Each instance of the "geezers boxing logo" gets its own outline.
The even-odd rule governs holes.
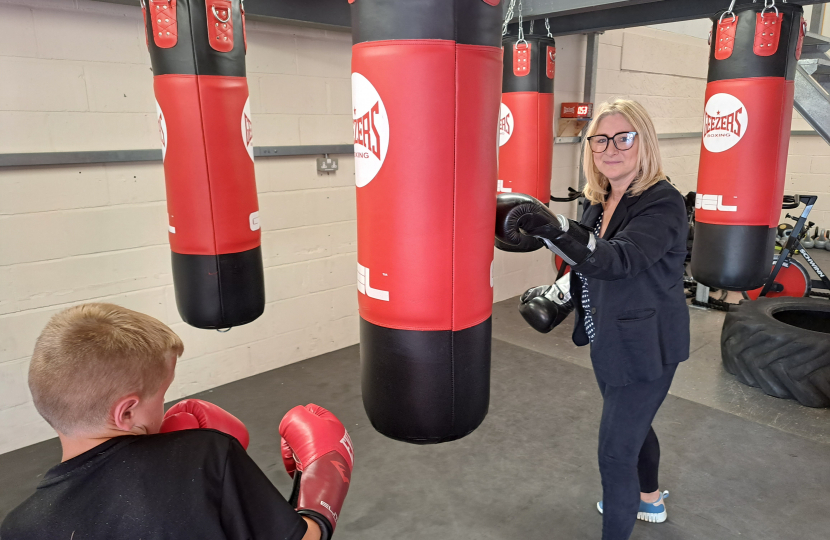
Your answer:
[[[247,98],[241,116],[241,128],[242,140],[250,158],[253,162],[254,158],[252,140],[252,126],[250,108],[250,99]]]
[[[163,156],[163,162],[166,156],[167,142],[167,128],[165,118],[160,106],[157,100],[155,101],[157,112],[157,119],[159,134],[161,141]]]
[[[703,145],[708,152],[718,153],[726,151],[738,144],[745,134],[748,126],[748,116],[746,108],[740,100],[732,95],[723,93],[719,93],[711,96],[707,102],[705,108],[703,136]]]
[[[502,102],[500,106],[499,131],[499,145],[500,147],[507,143],[512,135],[514,128],[514,120],[511,110]]]
[[[353,113],[355,168],[356,187],[364,187],[377,175],[385,160],[389,143],[389,121],[383,101],[375,88],[368,79],[359,73],[354,72],[352,76],[352,91]]]

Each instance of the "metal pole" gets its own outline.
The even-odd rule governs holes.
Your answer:
[[[598,64],[599,38],[600,33],[590,33],[586,35],[587,41],[583,102],[594,103],[596,96],[596,84]],[[578,190],[582,191],[584,189],[586,182],[582,166],[582,152],[580,152],[579,169]],[[582,215],[582,205],[580,204],[577,209],[577,219],[581,219]]]
[[[822,25],[825,13],[826,4],[817,4],[812,6],[811,21],[809,31],[813,33],[820,34],[822,33]]]
[[[699,302],[704,303],[709,303],[709,294],[710,288],[698,282],[696,289],[696,295],[695,299]]]

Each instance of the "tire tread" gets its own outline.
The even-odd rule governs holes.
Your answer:
[[[774,319],[773,313],[785,309],[830,312],[830,303],[823,299],[779,297],[754,300],[743,300],[728,312],[724,320],[721,338],[722,360],[725,370],[736,377],[738,381],[749,386],[759,387],[767,394],[776,397],[795,400],[807,407],[830,407],[830,335],[789,325]]]

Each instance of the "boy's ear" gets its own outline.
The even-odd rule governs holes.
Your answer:
[[[118,399],[111,409],[112,421],[117,429],[124,431],[131,431],[135,424],[135,410],[140,401],[139,396],[135,394],[131,394]]]

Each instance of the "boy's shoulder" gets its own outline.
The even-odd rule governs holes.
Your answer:
[[[239,444],[234,437],[220,431],[211,429],[193,429],[161,434],[138,436],[132,442],[126,450],[124,457],[143,464],[139,468],[149,468],[153,470],[164,470],[168,468],[175,468],[213,464],[217,466],[223,465],[232,446]]]
[[[169,501],[171,494],[186,492],[193,498],[221,492],[227,459],[235,440],[232,436],[211,429],[195,429],[161,434],[117,437],[77,457],[56,466],[48,471],[34,493],[8,514],[0,525],[0,539],[19,539],[40,538],[44,528],[61,527],[60,522],[67,521],[67,517],[82,518],[87,509],[77,506],[78,499],[89,498],[88,493],[94,493],[102,508],[109,506],[108,502],[128,498],[141,507],[152,506],[156,495]],[[153,486],[152,493],[143,493],[149,485]]]

